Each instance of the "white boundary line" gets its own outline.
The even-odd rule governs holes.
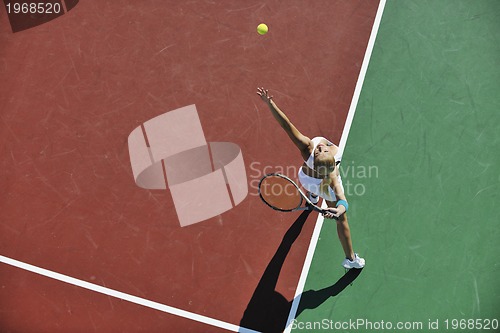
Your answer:
[[[0,255],[0,262],[25,270],[50,278],[102,294],[121,299],[133,303],[157,310],[195,321],[209,325],[219,327],[229,331],[245,333],[260,333],[253,330],[240,327],[236,325],[225,322],[176,308],[128,294],[104,287],[81,280],[58,273],[28,264]]]
[[[367,48],[363,62],[361,67],[360,72],[353,96],[348,114],[339,145],[341,152],[340,156],[342,156],[348,137],[361,92],[364,81],[368,67],[375,42],[381,21],[386,2],[386,0],[381,0],[378,8],[368,43]]]
[[[352,123],[359,99],[361,91],[368,67],[383,13],[386,4],[386,0],[381,0],[378,8],[365,54],[358,78],[357,82],[342,134],[341,139],[339,144],[340,154],[342,157]],[[284,333],[290,333],[292,329],[292,325],[291,324],[295,318],[303,291],[312,260],[323,224],[323,216],[319,213],[303,267],[289,315]],[[327,208],[324,200],[322,207]]]

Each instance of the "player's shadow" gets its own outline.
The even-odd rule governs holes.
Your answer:
[[[285,329],[293,301],[288,301],[283,295],[276,291],[276,287],[280,272],[284,262],[293,244],[300,234],[310,212],[305,210],[292,225],[285,234],[282,241],[263,274],[249,302],[240,322],[241,332],[245,332],[245,328],[265,333],[280,333]],[[296,316],[303,312],[306,309],[313,309],[319,306],[330,297],[335,296],[339,293],[357,278],[362,270],[351,270],[331,286],[318,290],[310,290],[301,294],[300,304]]]
[[[362,270],[363,269],[350,269],[347,273],[340,278],[336,283],[332,285],[319,290],[310,290],[303,292],[300,296],[300,301],[295,317],[299,316],[304,310],[309,309],[314,309],[322,304],[331,297],[335,297],[354,281],[358,277]]]

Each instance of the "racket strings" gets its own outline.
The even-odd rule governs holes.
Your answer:
[[[278,210],[289,211],[296,209],[301,206],[303,200],[301,195],[296,186],[288,179],[275,175],[265,177],[261,182],[259,189],[261,198],[270,206]]]

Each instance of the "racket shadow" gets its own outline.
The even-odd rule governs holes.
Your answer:
[[[285,327],[291,307],[291,301],[288,301],[283,295],[276,291],[276,287],[283,264],[293,244],[300,234],[305,223],[311,211],[303,211],[297,219],[286,232],[276,252],[266,268],[249,302],[240,322],[241,328],[247,328],[261,332],[268,333],[279,333],[283,331]]]

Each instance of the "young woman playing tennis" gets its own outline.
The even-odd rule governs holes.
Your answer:
[[[301,134],[284,113],[279,109],[267,90],[263,88],[258,88],[257,93],[270,109],[272,114],[299,150],[304,161],[299,171],[298,176],[300,182],[303,188],[307,189],[309,198],[313,203],[317,203],[321,196],[326,202],[328,207],[324,213],[324,217],[337,220],[337,233],[346,257],[342,262],[342,266],[347,269],[364,267],[365,263],[364,259],[359,257],[353,250],[350,232],[346,214],[348,204],[344,192],[338,166],[340,162],[339,149],[338,147],[323,137],[316,137],[311,139]]]

